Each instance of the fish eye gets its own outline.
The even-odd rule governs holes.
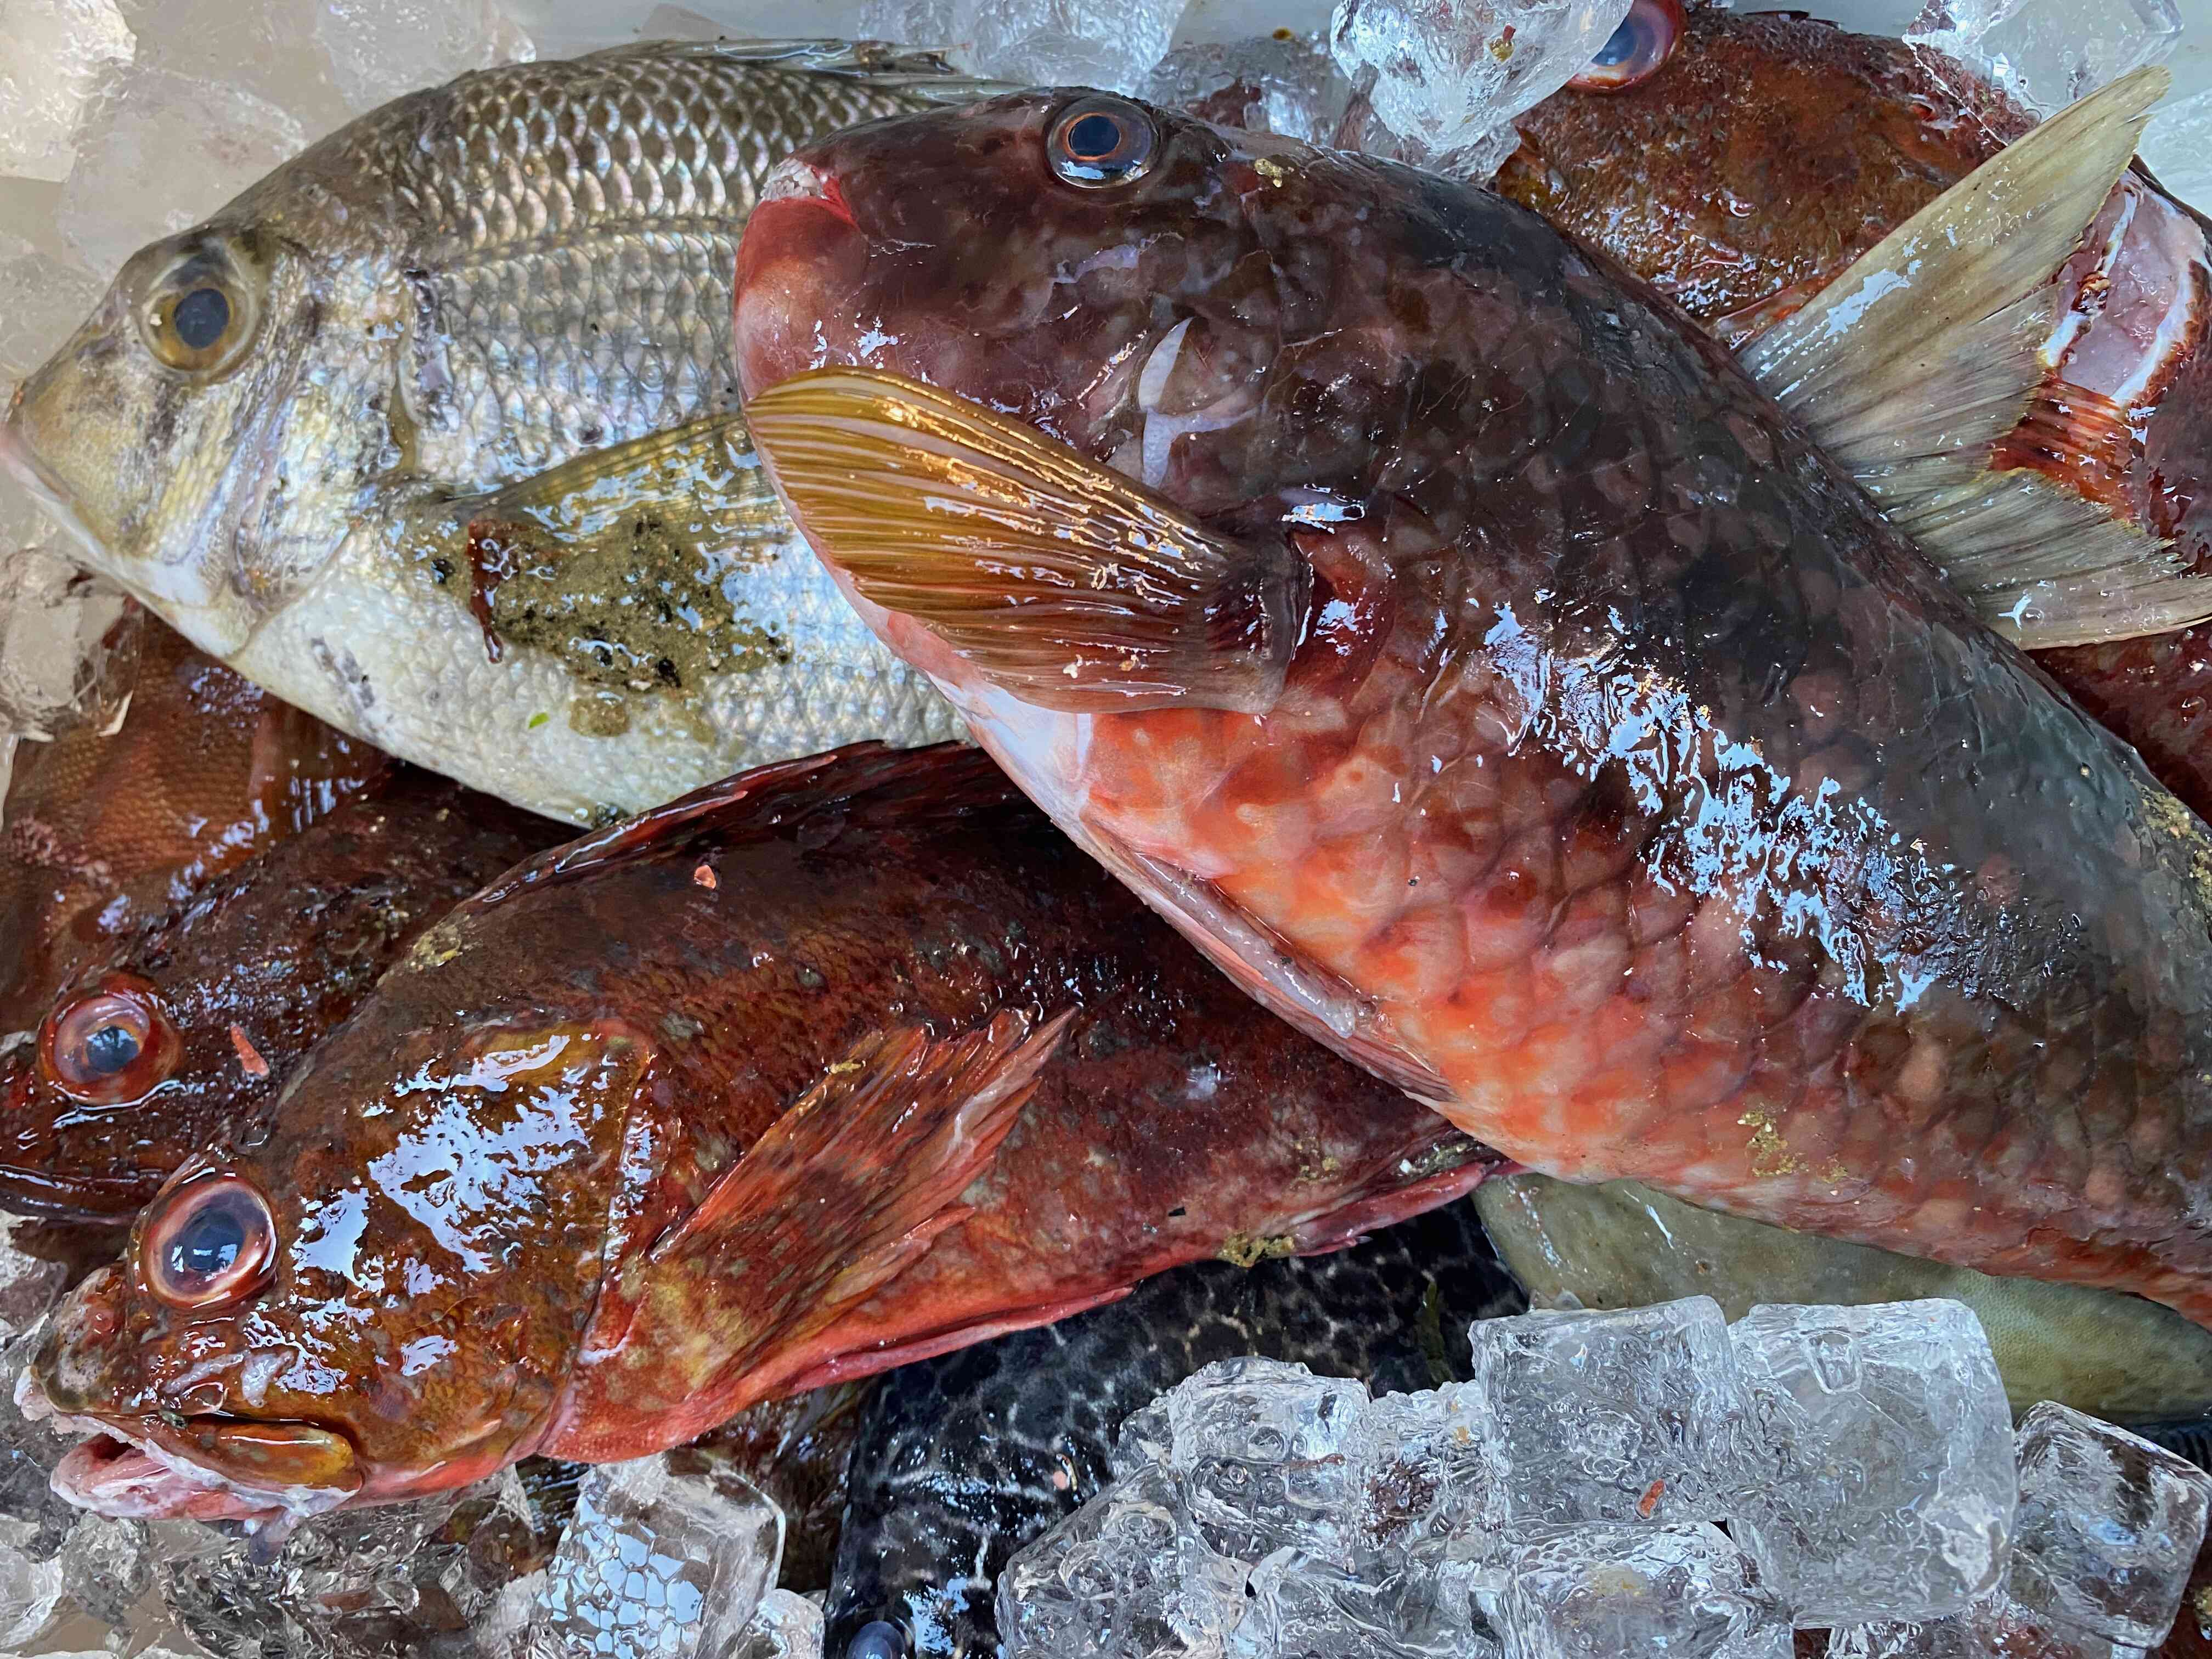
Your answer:
[[[169,1078],[180,1058],[181,1044],[153,986],[132,975],[112,973],[92,988],[73,995],[53,1011],[41,1026],[38,1044],[40,1069],[48,1081],[69,1097],[88,1104],[114,1105],[141,1100]]]
[[[1616,92],[1636,87],[1651,77],[1668,61],[1686,27],[1682,0],[1633,0],[1630,11],[1583,70],[1570,82],[1570,87],[1584,91]]]
[[[155,1298],[181,1311],[197,1311],[242,1300],[265,1285],[274,1268],[276,1227],[269,1202],[252,1181],[232,1172],[203,1172],[158,1195],[142,1224],[137,1249],[142,1279]]]
[[[238,359],[251,331],[253,308],[245,291],[223,271],[211,268],[214,262],[204,257],[192,259],[156,284],[143,311],[142,325],[149,348],[160,362],[177,370],[204,374],[222,370]]]
[[[844,1659],[911,1659],[912,1649],[905,1630],[898,1624],[877,1619],[858,1628],[847,1648]]]
[[[1075,101],[1064,110],[1051,126],[1047,141],[1048,157],[1054,174],[1066,183],[1091,188],[1125,184],[1141,177],[1151,168],[1157,143],[1152,119],[1140,106],[1118,98],[1095,94]]]

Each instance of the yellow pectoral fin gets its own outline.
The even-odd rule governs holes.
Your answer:
[[[782,495],[817,551],[870,601],[920,621],[993,681],[1037,706],[1079,713],[1180,706],[1263,712],[1280,696],[1311,583],[1309,568],[1284,539],[1248,544],[1212,532],[1165,500],[1030,427],[904,376],[863,369],[822,369],[799,375],[751,398],[746,410],[753,439]]]

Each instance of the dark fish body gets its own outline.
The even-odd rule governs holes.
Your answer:
[[[1135,105],[1040,93],[858,129],[797,153],[739,251],[737,348],[752,435],[803,529],[893,647],[928,670],[1026,792],[1266,1002],[1529,1167],[1572,1181],[1632,1177],[1702,1206],[1969,1267],[2139,1293],[2212,1322],[2212,836],[1964,604],[1802,428],[1671,305],[1515,203],[1383,163],[1231,133]],[[1084,113],[1143,164],[1093,179],[1068,149]]]
[[[1304,1364],[1320,1374],[1362,1378],[1376,1392],[1431,1390],[1468,1376],[1467,1326],[1474,1320],[1523,1310],[1527,1302],[1492,1252],[1469,1202],[1438,1208],[1335,1253],[1242,1268],[1221,1262],[1194,1264],[1146,1281],[1121,1303],[899,1370],[883,1378],[866,1407],[848,1475],[848,1504],[827,1608],[826,1654],[842,1657],[857,1631],[877,1620],[903,1626],[920,1659],[1000,1652],[994,1601],[995,1577],[1014,1552],[1096,1495],[1111,1478],[1108,1460],[1121,1420],[1206,1364],[1246,1353]]]
[[[1939,77],[1928,59],[1898,39],[1850,33],[1796,13],[1741,14],[1703,7],[1692,11],[1671,54],[1637,85],[1613,93],[1564,90],[1520,118],[1522,147],[1501,171],[1496,187],[1627,265],[1731,343],[1744,341],[1804,303],[1877,240],[2027,128],[2031,118],[1952,65]],[[2204,219],[2137,173],[2124,180],[2061,279],[2072,296],[2051,374],[1997,463],[2035,469],[2165,538],[2199,569],[2212,568],[2212,260]],[[2137,750],[2154,775],[2203,816],[2212,816],[2212,755],[2201,679],[2212,648],[2202,625],[2175,635],[2037,652],[2038,663],[2091,713]],[[1658,27],[1650,0],[1638,0],[1630,25]]]
[[[979,753],[947,748],[899,755],[871,747],[750,774],[521,866],[423,934],[351,1019],[312,1052],[255,1132],[189,1164],[142,1216],[125,1261],[78,1287],[38,1371],[52,1405],[105,1432],[56,1478],[79,1502],[132,1512],[263,1515],[390,1498],[465,1482],[532,1453],[591,1462],[631,1457],[692,1439],[752,1403],[877,1370],[1111,1299],[1150,1273],[1216,1254],[1243,1261],[1328,1246],[1468,1190],[1488,1166],[1481,1152],[1404,1097],[1265,1018],[1030,809]],[[248,1232],[247,1273],[179,1280],[173,1252],[204,1224]]]
[[[33,1038],[0,1057],[0,1205],[81,1219],[126,1222],[193,1152],[240,1129],[273,1102],[295,1063],[349,1016],[418,934],[493,877],[562,836],[560,827],[415,769],[402,767],[393,776],[222,874],[87,963],[41,1012]],[[90,1069],[88,1053],[103,1039],[125,1042],[131,1058],[110,1073]]]
[[[0,833],[0,954],[9,976],[0,994],[0,1035],[35,1026],[56,991],[85,963],[226,870],[307,823],[386,770],[386,757],[263,692],[157,623],[143,625],[134,690],[122,725],[110,733],[89,724],[18,748]]]

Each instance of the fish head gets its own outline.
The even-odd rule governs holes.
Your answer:
[[[173,996],[161,985],[125,967],[106,967],[87,972],[57,997],[29,1040],[0,1055],[0,1194],[10,1206],[88,1221],[126,1221],[155,1194],[167,1176],[202,1144],[198,1128],[221,1124],[234,1113],[240,1079],[227,1030],[180,1025]]]
[[[749,394],[811,367],[856,366],[901,373],[1018,419],[1199,509],[1235,504],[1246,480],[1184,459],[1256,433],[1264,399],[1276,381],[1296,303],[1273,214],[1255,203],[1297,168],[1334,169],[1327,154],[1267,135],[1233,131],[1118,96],[1066,89],[1010,95],[961,111],[925,113],[847,132],[799,152],[773,173],[740,246],[736,319],[741,376]],[[1170,434],[1199,433],[1206,441],[1175,444]]]
[[[124,1258],[84,1281],[58,1308],[21,1388],[24,1408],[92,1432],[56,1469],[56,1489],[81,1505],[107,1514],[264,1521],[466,1484],[526,1455],[544,1434],[592,1311],[631,1103],[652,1071],[649,1050],[623,1027],[589,1024],[488,1025],[394,1041],[371,1021],[336,1032],[290,1082],[266,1129],[199,1154],[179,1170],[136,1221]]]
[[[94,313],[57,353],[19,386],[0,434],[0,459],[82,546],[87,562],[125,586],[206,651],[230,656],[331,550],[368,483],[386,470],[392,441],[383,399],[361,376],[393,352],[398,311],[373,295],[345,291],[365,278],[251,216],[218,219],[148,246],[127,262]]]

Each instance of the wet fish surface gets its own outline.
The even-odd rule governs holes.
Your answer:
[[[233,868],[97,957],[56,995],[29,1041],[0,1056],[0,1206],[74,1219],[127,1222],[192,1153],[240,1129],[272,1104],[295,1061],[351,1012],[416,936],[495,876],[564,836],[562,828],[409,767]]]
[[[647,807],[744,767],[863,738],[927,743],[957,729],[933,692],[855,624],[751,470],[741,441],[711,482],[665,471],[647,441],[661,427],[737,408],[727,348],[730,271],[737,236],[770,167],[804,139],[975,89],[933,60],[827,43],[671,43],[490,70],[393,101],[310,147],[201,225],[149,246],[129,262],[97,312],[17,395],[0,451],[77,532],[86,560],[238,672],[350,734],[513,802],[575,823]]]
[[[1416,1103],[1267,1018],[1052,830],[979,752],[955,745],[903,754],[870,746],[761,770],[523,864],[422,935],[352,1018],[312,1051],[255,1131],[187,1164],[139,1218],[127,1255],[74,1291],[34,1368],[46,1403],[103,1432],[63,1464],[58,1490],[110,1512],[282,1516],[466,1483],[529,1454],[607,1462],[689,1441],[754,1402],[857,1376],[1112,1300],[1148,1273],[1212,1255],[1245,1262],[1334,1245],[1469,1191],[1495,1160]]]
[[[0,957],[9,978],[0,994],[0,1034],[28,1030],[39,1023],[56,992],[84,963],[258,850],[303,828],[386,771],[386,757],[269,696],[161,627],[145,626],[132,695],[121,725],[111,732],[89,724],[19,748],[0,827]]]
[[[895,121],[824,141],[788,161],[740,250],[737,343],[752,434],[809,537],[886,639],[948,689],[981,738],[1060,823],[1268,1005],[1532,1168],[1570,1180],[1635,1178],[1700,1205],[1990,1272],[2130,1291],[2212,1320],[2206,1226],[2212,837],[1973,614],[1806,430],[1671,307],[1517,204],[1385,164],[1224,131],[1123,100],[1039,94]],[[2041,287],[2108,194],[2162,80],[2143,73],[2041,126],[1928,212],[2004,215],[2013,234],[1971,240],[1906,227],[1760,345],[1871,410],[1911,392],[1936,420],[1944,374],[1906,376],[1893,326],[1964,327],[2033,388]],[[1948,274],[1899,289],[1869,264],[1897,250]],[[1882,326],[1846,327],[1845,299]]]
[[[1500,172],[1496,187],[1625,263],[1731,343],[1741,343],[1801,306],[1883,235],[2028,128],[2033,118],[1954,64],[1942,75],[1902,40],[1848,32],[1800,14],[1692,9],[1679,27],[1657,0],[1638,0],[1622,27],[1639,68],[1632,82],[1608,90],[1563,90],[1520,118],[1523,145]],[[2052,343],[2053,368],[2004,447],[2003,463],[2037,470],[2166,538],[2197,568],[2212,568],[2212,258],[2204,218],[2136,171],[2123,179],[2081,249],[2059,276],[2069,301]],[[2212,737],[2201,685],[2212,659],[2212,631],[2203,628],[2037,653],[2038,663],[2090,712],[2138,750],[2153,773],[2203,816],[2212,816]]]
[[[1197,1263],[1147,1280],[1121,1303],[888,1373],[866,1404],[849,1466],[848,1510],[827,1605],[825,1653],[841,1659],[940,1659],[1001,1653],[994,1601],[996,1576],[1014,1552],[1094,1497],[1111,1479],[1109,1457],[1121,1420],[1206,1364],[1247,1353],[1304,1364],[1320,1374],[1362,1378],[1376,1392],[1435,1389],[1469,1374],[1466,1327],[1475,1320],[1523,1311],[1528,1301],[1492,1253],[1469,1201],[1436,1209],[1337,1253],[1240,1268],[1226,1263]]]

